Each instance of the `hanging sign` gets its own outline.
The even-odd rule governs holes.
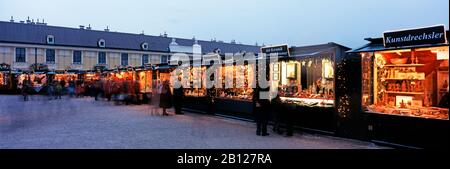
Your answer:
[[[437,26],[428,27],[422,28],[412,29],[396,31],[392,31],[384,32],[383,37],[384,45],[387,49],[387,47],[394,47],[413,46],[433,44],[442,44],[447,42],[446,36],[445,25],[439,25]]]
[[[269,56],[274,53],[278,54],[278,56],[279,58],[288,57],[290,56],[289,49],[288,45],[279,45],[277,46],[263,47],[261,48],[261,52],[267,54],[265,55]]]

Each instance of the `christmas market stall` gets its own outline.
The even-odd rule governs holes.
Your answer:
[[[143,103],[148,103],[151,97],[153,89],[153,85],[154,73],[153,68],[151,64],[146,64],[143,66],[139,67],[135,68],[135,69],[137,76],[137,81],[139,85],[139,91],[138,95],[139,101],[141,101]]]
[[[16,86],[19,91],[22,91],[24,85],[28,85],[30,87],[27,92],[31,94],[36,94],[45,92],[46,87],[48,78],[47,73],[49,70],[47,65],[39,63],[35,64],[32,64],[28,70],[20,70],[16,72],[15,77],[16,82]]]
[[[182,84],[184,84],[183,88],[184,92],[183,108],[190,111],[196,111],[207,112],[211,113],[211,107],[209,97],[207,97],[206,78],[206,71],[210,64],[203,64],[201,58],[197,60],[190,60],[190,66],[179,66],[180,72],[179,76],[183,77]]]
[[[334,133],[336,129],[335,82],[336,58],[343,57],[346,51],[351,49],[335,43],[324,44],[290,48],[286,45],[267,47],[262,48],[262,52],[268,55],[275,53],[279,56],[279,63],[271,63],[271,78],[273,85],[278,85],[278,91],[280,95],[284,111],[279,113],[284,113],[283,117],[291,119],[296,126],[306,129],[310,129],[330,133]]]
[[[0,65],[0,93],[9,94],[9,93],[13,93],[12,86],[13,86],[12,81],[11,67],[9,64],[3,63],[1,64]]]
[[[448,148],[449,142],[449,109],[448,105],[449,57],[448,33],[443,26],[439,26],[385,32],[382,38],[368,38],[369,44],[349,52],[347,59],[359,60],[359,69],[353,68],[355,72],[361,72],[355,78],[360,79],[361,83],[354,83],[355,87],[360,95],[356,96],[361,101],[355,101],[351,104],[359,104],[350,116],[359,117],[354,120],[364,119],[364,123],[359,124],[368,139],[380,143],[397,144],[416,147]],[[356,126],[350,125],[346,127],[350,131]]]
[[[235,58],[225,58],[221,65],[216,73],[218,77],[216,78],[219,87],[215,87],[215,92],[214,105],[213,110],[217,113],[225,114],[240,117],[248,118],[252,118],[253,108],[252,95],[253,97],[253,88],[256,87],[256,64],[257,62],[255,58],[249,60],[242,63],[236,62]]]

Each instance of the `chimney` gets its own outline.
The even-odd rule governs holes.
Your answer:
[[[84,29],[86,27],[83,25],[79,25],[80,30],[81,29]]]
[[[168,35],[165,30],[163,37],[168,37]]]
[[[14,22],[13,16],[11,16],[10,22]]]
[[[106,29],[104,29],[105,32],[109,32],[110,30],[109,31],[109,27],[108,25]]]
[[[90,30],[92,29],[89,23],[87,28],[85,29]]]
[[[28,24],[32,23],[31,22],[31,20],[30,20],[28,15],[26,22]]]

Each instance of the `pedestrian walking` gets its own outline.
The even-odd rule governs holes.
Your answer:
[[[152,89],[151,98],[151,102],[150,100],[151,105],[151,109],[150,111],[151,115],[159,114],[160,104],[160,96],[162,89],[162,85],[160,80],[158,80]]]
[[[163,116],[168,116],[167,109],[172,107],[172,93],[170,89],[169,82],[170,81],[164,81],[161,89],[160,100],[160,105],[159,105],[163,110]]]

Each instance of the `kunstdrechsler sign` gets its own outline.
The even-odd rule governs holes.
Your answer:
[[[289,57],[289,49],[288,45],[277,45],[279,46],[275,46],[265,47],[261,48],[262,53],[264,53],[268,55],[273,54],[271,53],[275,53],[279,55],[277,56],[281,58],[284,57]]]
[[[384,46],[387,47],[392,47],[411,46],[431,44],[437,44],[446,43],[446,33],[444,25],[440,25],[436,26],[422,28],[405,30],[397,31],[391,31],[385,32],[383,36],[384,38]]]

